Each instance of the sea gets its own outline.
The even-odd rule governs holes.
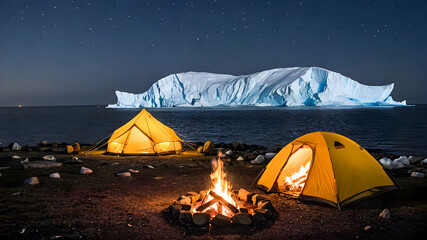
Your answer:
[[[269,148],[282,147],[296,138],[307,133],[318,131],[334,132],[349,137],[365,148],[401,155],[427,156],[427,105],[417,105],[406,107],[363,107],[357,108],[351,107],[233,107],[211,108],[155,108],[147,109],[154,117],[176,131],[185,141],[198,142],[212,141],[230,143],[236,141],[240,143],[262,145]],[[109,136],[113,131],[121,126],[138,114],[143,109],[111,109],[104,106],[65,106],[60,107],[0,107],[0,147],[4,147],[15,141],[22,145],[34,145],[45,139],[49,142],[84,143],[95,143]]]

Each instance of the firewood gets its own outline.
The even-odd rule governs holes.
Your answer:
[[[203,204],[196,209],[197,212],[201,212],[208,208],[214,204],[218,202],[217,201],[216,199],[213,199],[208,202],[204,204]]]
[[[265,199],[266,198],[259,195],[260,194],[256,194],[252,196],[252,201],[254,205],[256,205],[261,201]]]
[[[241,188],[238,193],[239,199],[243,201],[251,201],[252,197],[254,194],[242,188]]]
[[[228,210],[234,214],[236,214],[240,211],[237,208],[230,203],[228,202],[223,198],[214,192],[212,191],[211,190],[209,194],[224,205]]]

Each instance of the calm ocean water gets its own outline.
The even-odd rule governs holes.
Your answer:
[[[351,108],[322,108],[318,107],[284,108],[175,108],[167,109],[147,109],[151,114],[159,120],[192,142],[211,140],[215,142],[229,142],[238,141],[242,143],[263,145],[268,147],[283,146],[301,135],[315,131],[327,131],[339,133],[353,139],[365,148],[380,149],[391,153],[411,155],[427,155],[427,105],[419,105],[412,107]],[[35,144],[45,139],[49,141],[66,142],[95,143],[109,134],[135,116],[142,109],[107,109],[102,106],[77,106],[75,107],[35,107],[13,108],[0,108],[0,146],[6,146],[12,142],[17,141],[21,144]]]

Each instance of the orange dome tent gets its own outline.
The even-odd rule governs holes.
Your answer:
[[[182,140],[177,136],[173,129],[170,128],[160,122],[156,119],[147,111],[144,108],[140,113],[127,123],[118,129],[114,131],[108,142],[107,152],[121,154],[156,154],[177,153],[181,152],[182,148],[181,144]]]
[[[379,162],[374,159],[366,150],[350,139],[338,134],[326,132],[316,132],[307,134],[296,139],[284,147],[271,161],[266,167],[258,182],[258,187],[268,192],[280,192],[297,197],[303,200],[310,200],[324,202],[336,207],[340,208],[345,205],[364,198],[373,196],[388,191],[398,189],[397,183],[388,175]]]

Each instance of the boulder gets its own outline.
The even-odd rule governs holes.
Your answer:
[[[384,209],[379,215],[379,217],[383,219],[388,220],[391,218],[391,213],[389,209]]]
[[[58,179],[60,178],[60,174],[58,173],[52,173],[48,176],[51,178]]]
[[[257,159],[255,158],[259,155],[256,153],[252,152],[248,154],[247,157],[248,160],[252,160]]]
[[[204,153],[208,155],[214,155],[215,153],[214,143],[212,141],[208,141],[204,144],[203,151]]]
[[[241,156],[240,155],[237,159],[237,161],[244,161],[244,158]]]
[[[12,151],[18,151],[22,150],[22,146],[20,145],[16,142],[14,143],[13,143],[12,147]]]
[[[52,155],[47,155],[43,157],[44,160],[51,161],[56,161],[56,158]]]
[[[31,177],[29,178],[25,180],[24,179],[24,184],[29,185],[35,185],[39,184],[39,181],[37,177]]]
[[[411,173],[411,177],[420,178],[425,178],[425,174],[420,172],[415,172],[415,171]]]
[[[259,155],[254,159],[256,160],[252,160],[251,163],[254,164],[260,164],[264,162],[265,161],[265,157],[263,155]]]
[[[123,177],[130,177],[131,175],[131,173],[129,172],[124,172],[120,173],[117,173],[116,176]]]
[[[210,215],[207,213],[194,213],[193,216],[193,223],[200,226],[207,225],[209,223],[210,219]]]
[[[90,174],[94,172],[90,169],[85,167],[81,167],[80,172],[80,174]]]
[[[275,156],[276,154],[277,153],[269,152],[265,154],[265,159],[268,161],[272,160]]]
[[[241,212],[235,215],[231,218],[233,224],[246,225],[251,225],[252,223],[251,217],[248,213],[244,212]]]

